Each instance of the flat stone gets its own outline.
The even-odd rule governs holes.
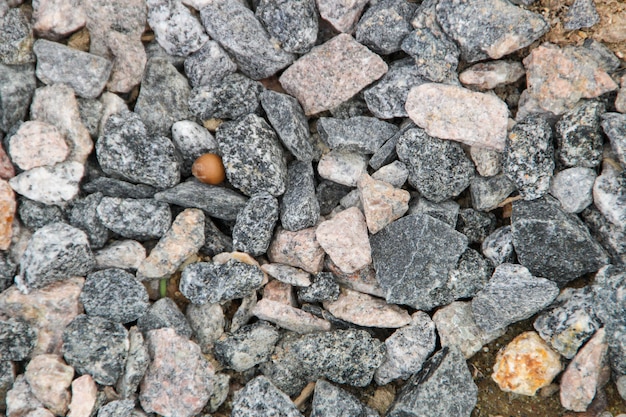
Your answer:
[[[525,75],[525,70],[521,63],[516,61],[502,60],[476,64],[468,68],[459,74],[459,80],[462,84],[484,90],[491,90],[497,87],[514,83]]]
[[[364,46],[358,43],[349,34],[340,34],[327,42],[313,49],[282,73],[279,80],[283,88],[290,94],[298,99],[302,105],[306,115],[310,115],[333,108],[349,99],[369,84],[382,76],[387,70],[387,66],[378,55],[371,52]]]
[[[510,264],[505,263],[498,266],[490,280],[481,291],[476,294],[471,303],[473,315],[477,324],[483,331],[492,332],[504,328],[510,324],[526,319],[550,305],[558,295],[558,288],[555,283],[547,279],[532,276],[528,269],[520,265]]]
[[[471,180],[470,187],[473,208],[480,211],[491,211],[495,209],[515,190],[515,185],[503,174],[490,177],[476,176]]]
[[[269,263],[261,266],[262,270],[273,278],[281,282],[291,285],[302,287],[307,287],[311,285],[311,281],[310,274],[298,268],[278,263]]]
[[[4,65],[0,62],[0,131],[8,131],[13,125],[19,121],[24,120],[27,114],[36,85],[35,70],[35,66],[30,64],[22,65]],[[7,179],[3,174],[3,178]]]
[[[147,258],[142,262],[137,271],[137,275],[141,280],[158,279],[167,277],[175,272],[187,258],[197,253],[203,245],[205,240],[204,233],[204,225],[205,217],[203,211],[196,209],[184,209],[174,220],[170,228],[163,236],[152,250]]]
[[[7,250],[11,245],[13,233],[13,223],[16,211],[16,197],[9,183],[0,179],[0,250]]]
[[[66,365],[60,356],[53,354],[42,354],[32,358],[29,363],[24,374],[27,381],[34,396],[48,409],[56,415],[63,415],[67,412],[70,399],[69,388],[73,377],[74,371],[71,366]]]
[[[477,402],[478,387],[474,383],[466,362],[461,352],[454,347],[444,347],[424,363],[421,370],[407,381],[402,389],[396,397],[387,414],[388,417],[397,417],[414,414],[429,417],[452,415],[469,417]]]
[[[503,263],[514,263],[515,259],[515,252],[513,244],[513,238],[511,226],[504,226],[497,229],[484,239],[481,245],[481,253],[491,262],[493,266],[497,266]]]
[[[152,304],[146,313],[137,322],[137,326],[145,338],[151,330],[167,328],[174,329],[179,336],[189,339],[192,334],[192,330],[185,317],[175,302],[169,296],[158,300]]]
[[[310,228],[301,230],[296,232],[292,232],[279,228],[276,232],[268,251],[268,256],[271,262],[280,263],[299,268],[313,274],[321,272],[325,253],[318,241],[316,237],[316,228]]]
[[[121,240],[117,241],[113,241],[108,245],[101,249],[94,252],[96,264],[96,269],[118,268],[121,269],[137,269],[146,256],[146,249],[139,242],[132,240]]]
[[[231,184],[248,196],[258,192],[266,191],[274,196],[278,196],[284,193],[287,174],[287,169],[282,148],[276,134],[265,120],[253,114],[249,114],[241,118],[221,125],[216,134],[226,171],[226,176]]]
[[[346,152],[338,150],[324,154],[321,158],[318,165],[318,173],[321,177],[346,186],[352,187],[356,186],[361,175],[367,172],[367,165],[368,159],[366,155],[354,152]]]
[[[273,232],[279,216],[279,205],[276,198],[266,192],[259,192],[248,199],[246,204],[239,212],[234,226],[232,231],[233,247],[236,250],[248,253],[254,256],[259,256],[265,254],[269,247],[272,238]]]
[[[244,388],[234,394],[231,417],[245,417],[253,414],[259,417],[269,417],[273,416],[290,417],[301,417],[302,415],[291,400],[288,395],[278,389],[264,376],[261,375],[248,382]]]
[[[192,171],[192,166],[197,158],[206,153],[216,153],[217,149],[217,143],[212,134],[206,129],[193,121],[184,120],[172,124],[172,141],[182,157],[181,174],[184,177],[191,175]]]
[[[463,150],[460,144],[456,142],[438,139],[429,135],[421,128],[413,128],[405,132],[399,139],[396,148],[399,160],[406,164],[409,171],[408,182],[426,198],[436,203],[455,197],[468,187],[474,174],[474,166]]]
[[[611,148],[616,155],[621,165],[626,167],[626,126],[626,115],[610,112],[602,114],[602,120],[601,125],[604,132],[609,139]],[[626,112],[626,105],[625,107],[624,112]],[[624,84],[626,87],[626,80]]]
[[[475,165],[478,172],[481,176],[488,177],[496,175],[502,171],[502,153],[491,149],[474,146],[470,147],[470,156]]]
[[[26,12],[21,8],[11,8],[5,13],[3,13],[3,20],[0,26],[0,45],[3,45],[0,49],[0,64],[11,65],[20,65],[34,62],[35,58],[32,52],[32,45],[34,41],[32,28],[30,23],[30,19]]]
[[[572,167],[559,172],[553,177],[550,187],[550,193],[559,200],[564,211],[570,213],[579,213],[588,206],[593,203],[592,191],[596,175],[594,169],[579,167]]]
[[[498,353],[492,378],[498,385],[501,390],[529,396],[534,396],[537,390],[550,384],[556,375],[561,372],[562,368],[559,355],[555,352],[534,332],[526,332],[519,335]]]
[[[297,333],[307,333],[323,331],[329,331],[331,326],[328,321],[318,318],[309,313],[281,302],[273,301],[264,298],[257,303],[252,310],[253,315],[259,318],[273,323],[280,327],[290,330]]]
[[[387,304],[384,300],[373,297],[369,295],[348,289],[342,289],[338,299],[335,301],[325,302],[324,307],[337,318],[365,327],[394,328],[398,328],[407,325],[411,320],[407,312],[403,309],[395,305]]]
[[[214,344],[224,332],[225,322],[225,316],[219,303],[207,303],[202,305],[194,304],[188,304],[186,312],[186,317],[193,332],[192,338],[200,347],[202,352],[206,354],[212,352]]]
[[[593,168],[599,166],[602,159],[603,145],[603,138],[601,124],[605,107],[603,103],[590,100],[582,103],[573,109],[566,111],[556,125],[556,157],[565,167],[582,167]]]
[[[252,11],[237,0],[220,1],[210,0],[202,9],[200,14],[202,22],[211,39],[217,41],[233,57],[240,71],[250,78],[257,80],[269,77],[293,62],[294,56],[275,46],[270,37]],[[231,31],[234,26],[240,27],[239,31]]]
[[[626,223],[626,171],[619,171],[610,164],[603,164],[602,174],[596,178],[593,187],[593,196],[594,204],[602,214],[606,217],[608,221],[618,226]]]
[[[66,37],[85,26],[86,20],[86,16],[85,12],[81,6],[81,2],[74,0],[45,0],[37,2],[33,6],[33,29],[39,37],[54,40]]]
[[[403,39],[411,32],[412,28],[409,22],[416,9],[416,5],[399,0],[387,0],[378,2],[370,7],[363,15],[356,28],[355,35],[357,41],[373,50],[374,52],[385,55],[399,51]]]
[[[71,161],[57,164],[53,166],[47,166],[37,167],[24,172],[10,179],[9,183],[15,192],[30,199],[47,204],[59,204],[67,202],[73,199],[79,193],[79,183],[83,176],[84,170],[84,166],[77,162]]]
[[[97,208],[97,212],[101,222],[105,226],[110,230],[126,238],[138,240],[143,240],[156,239],[160,238],[166,233],[172,222],[170,209],[167,204],[151,199],[126,199],[111,197],[103,197]]]
[[[357,116],[345,119],[325,117],[318,119],[317,128],[321,138],[328,145],[330,149],[348,152],[354,152],[368,154],[373,154],[390,138],[399,130],[395,125],[377,119],[372,117]]]
[[[63,354],[66,361],[80,374],[90,374],[96,382],[102,385],[113,385],[122,373],[127,356],[129,347],[128,331],[122,325],[97,316],[79,315],[66,327],[63,333]]]
[[[109,231],[101,222],[97,213],[97,208],[104,196],[100,193],[94,193],[82,198],[74,200],[68,218],[70,224],[82,230],[87,234],[92,250],[101,248],[105,245],[109,238]]]
[[[197,87],[220,81],[221,79],[237,70],[237,66],[230,57],[218,43],[214,41],[207,41],[202,47],[190,55],[185,59],[184,66],[185,73],[192,87]]]
[[[529,269],[532,274],[550,279],[561,285],[587,273],[596,271],[608,262],[608,257],[596,240],[592,238],[588,230],[576,216],[562,211],[558,202],[551,198],[544,198],[532,201],[514,201],[511,221],[513,236],[513,243],[520,263]]]
[[[445,32],[456,41],[460,48],[462,57],[465,61],[471,63],[488,58],[497,59],[529,45],[548,31],[550,27],[546,19],[540,15],[515,6],[504,0],[482,0],[475,2],[458,2],[451,0],[445,0],[437,4],[436,9],[437,20]],[[471,22],[467,22],[467,16],[472,16]]]
[[[69,408],[68,417],[89,417],[94,409],[96,404],[97,395],[98,391],[97,386],[93,379],[90,375],[85,374],[72,381],[71,386],[72,395],[68,408]]]
[[[56,127],[47,123],[35,121],[27,121],[21,125],[15,134],[10,137],[8,150],[12,161],[21,169],[26,171],[39,166],[51,166],[57,163],[65,160],[69,153],[69,149],[63,137]]]
[[[222,79],[215,80],[194,88],[191,92],[189,98],[189,109],[192,115],[198,119],[205,120],[214,118],[223,119],[236,119],[251,113],[255,113],[259,108],[260,95],[264,89],[262,84],[238,73],[226,74]]]
[[[337,31],[345,33],[352,33],[364,8],[368,3],[364,0],[351,1],[343,0],[317,0],[316,3],[321,17],[332,25]]]
[[[292,231],[300,230],[314,226],[318,222],[320,214],[319,205],[315,192],[315,183],[314,172],[310,162],[294,161],[288,166],[288,170],[285,194],[282,197],[280,210],[281,224],[283,228]]]
[[[548,121],[545,117],[533,115],[527,117],[515,124],[513,128],[507,137],[506,145],[503,156],[503,170],[505,174],[515,185],[525,200],[534,200],[546,194],[550,186],[550,182],[555,166],[552,130]]]
[[[135,399],[137,390],[150,362],[150,356],[141,331],[135,325],[129,329],[129,348],[126,362],[123,373],[118,380],[116,386],[116,391],[122,399]]]
[[[408,169],[405,164],[399,161],[395,161],[391,163],[382,167],[373,173],[371,177],[375,180],[383,181],[390,184],[396,188],[401,188],[408,179]]]
[[[124,181],[118,179],[101,176],[82,184],[82,190],[88,193],[100,193],[106,196],[113,197],[143,199],[153,198],[157,191],[154,187],[144,184],[135,184]]]
[[[21,319],[9,318],[10,319],[0,321],[0,360],[5,361],[21,361],[27,359],[37,343],[37,332],[31,325]]]
[[[174,415],[184,417],[190,417],[198,414],[207,403],[212,390],[214,371],[213,367],[202,355],[198,345],[176,334],[174,330],[166,328],[150,331],[146,339],[151,360],[152,360],[140,385],[139,401],[144,411],[157,413],[163,415]]]
[[[596,9],[595,2],[588,0],[576,0],[568,9],[566,13],[565,13],[563,26],[566,31],[575,30],[592,27],[600,21],[600,17]],[[574,410],[577,411],[586,411],[584,410]],[[567,407],[565,408],[572,409]]]
[[[178,56],[186,56],[200,49],[208,40],[208,38],[201,24],[182,3],[163,0],[147,0],[148,16],[148,22],[155,34],[155,38],[158,43],[168,54]]]
[[[280,337],[280,333],[276,328],[265,322],[261,321],[253,324],[244,326],[240,328],[232,334],[221,338],[215,342],[215,355],[217,360],[226,367],[234,370],[237,372],[243,372],[267,360],[273,351],[275,345],[278,341]]]
[[[315,389],[311,406],[311,417],[331,417],[352,416],[373,417],[378,415],[377,412],[361,403],[355,396],[340,388],[320,378],[315,385]]]
[[[278,42],[283,50],[287,52],[302,54],[307,53],[315,44],[318,34],[318,18],[315,0],[308,0],[300,2],[291,2],[288,0],[274,1],[264,0],[257,5],[255,15],[264,25],[272,39]]]

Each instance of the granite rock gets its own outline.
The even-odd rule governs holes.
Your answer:
[[[271,381],[264,376],[260,375],[248,382],[244,388],[236,393],[233,403],[231,417],[243,417],[253,415],[260,417],[280,416],[281,417],[302,417],[302,415],[298,410],[287,394],[278,389]]]
[[[46,166],[38,167],[25,171],[9,180],[9,183],[15,192],[32,200],[47,204],[63,204],[73,199],[79,193],[79,183],[83,176],[84,170],[84,166],[77,162],[71,161],[57,164],[53,166]]]
[[[408,191],[395,188],[388,183],[376,180],[364,173],[360,178],[358,184],[358,188],[368,229],[371,234],[375,234],[392,222],[403,216],[408,211],[408,203],[410,196]]]
[[[403,39],[411,32],[412,28],[409,21],[416,9],[416,6],[403,0],[385,0],[372,5],[363,15],[356,28],[355,35],[357,41],[377,53],[385,55],[399,51]]]
[[[395,328],[402,327],[410,322],[410,318],[407,311],[395,305],[387,304],[384,300],[346,288],[343,288],[336,301],[325,302],[324,307],[336,318],[362,327]]]
[[[320,208],[320,215],[325,216],[329,214],[337,207],[340,202],[350,191],[350,187],[328,180],[320,181],[316,190],[316,194]]]
[[[212,135],[208,130],[194,122],[187,120],[175,122],[172,126],[172,141],[180,154],[182,159],[181,168],[181,175],[184,177],[190,176],[192,172],[191,169],[194,162],[198,157],[206,153],[216,153],[217,149],[217,143]]]
[[[471,180],[470,187],[472,202],[472,207],[477,210],[487,212],[496,209],[515,189],[515,185],[503,174],[488,177],[476,176]]]
[[[12,259],[8,252],[0,253],[0,292],[1,292],[8,288],[13,282],[17,265]]]
[[[265,322],[261,321],[253,324],[244,326],[240,328],[234,333],[221,338],[215,342],[214,352],[218,361],[226,367],[234,370],[237,372],[243,372],[259,364],[268,360],[274,348],[280,337],[280,333],[276,328]]]
[[[513,242],[513,236],[511,226],[504,226],[497,229],[484,239],[481,246],[481,253],[491,262],[493,266],[497,266],[503,263],[514,263],[516,257]]]
[[[34,41],[33,32],[28,14],[21,8],[10,8],[2,17],[2,22],[0,25],[0,48],[0,64],[11,65],[17,65],[26,64],[34,62],[35,58],[32,52],[32,46]]]
[[[5,65],[0,62],[0,131],[6,132],[16,123],[22,120],[26,117],[30,103],[36,87],[35,69],[34,65],[29,64],[21,65]]]
[[[14,364],[10,361],[0,361],[0,400],[6,409],[7,400],[7,392],[13,389],[16,376],[16,372]],[[20,377],[23,378],[23,376]]]
[[[353,187],[357,185],[358,180],[363,174],[367,172],[367,167],[368,159],[366,155],[354,152],[346,152],[337,150],[328,152],[322,156],[318,164],[317,170],[320,177],[346,186]]]
[[[593,203],[592,191],[596,175],[593,169],[581,167],[572,167],[559,172],[553,177],[550,188],[550,193],[558,199],[564,211],[570,213],[579,213]]]
[[[617,265],[626,265],[626,227],[622,227],[609,222],[603,214],[593,206],[591,206],[581,212],[581,215],[592,236],[596,239],[607,252],[611,258],[611,262]]]
[[[347,33],[352,33],[364,8],[367,4],[367,1],[363,0],[350,1],[346,0],[317,0],[316,2],[320,16],[331,24],[333,28],[340,32]]]
[[[190,55],[185,59],[184,66],[185,73],[192,87],[199,87],[213,82],[217,82],[226,76],[236,71],[237,66],[217,42],[213,41],[207,41],[200,49]]]
[[[626,166],[626,115],[612,112],[607,112],[602,115],[602,120],[601,125],[604,132],[609,139],[610,144],[613,151],[616,155],[620,163],[623,167]]]
[[[223,311],[221,307],[218,303],[207,303],[202,305],[194,304],[188,304],[186,312],[186,318],[193,332],[192,338],[200,347],[203,353],[211,353],[215,342],[224,333],[225,319]]]
[[[35,32],[39,37],[53,40],[64,38],[75,32],[85,26],[86,20],[85,12],[80,1],[74,0],[44,0],[33,3],[33,28]]]
[[[74,369],[66,364],[59,356],[52,354],[43,354],[35,356],[31,359],[26,368],[24,375],[33,394],[44,406],[56,415],[64,415],[67,411],[70,399],[69,389],[72,379],[74,373]]]
[[[159,44],[168,54],[176,56],[186,56],[200,49],[208,40],[208,38],[201,24],[181,2],[166,0],[147,0],[148,13],[147,17],[148,23],[154,32],[156,40]]]
[[[252,314],[262,320],[265,320],[273,323],[280,327],[300,334],[329,331],[331,327],[330,323],[307,312],[282,302],[274,301],[263,298],[252,308]]]
[[[201,120],[205,120],[213,118],[226,119],[236,119],[251,113],[257,112],[259,107],[260,95],[264,89],[261,83],[253,80],[239,73],[227,74],[221,79],[215,80],[194,88],[191,92],[189,98],[189,112],[195,117]]]
[[[176,304],[171,298],[166,297],[158,300],[151,305],[146,313],[138,319],[137,326],[145,338],[150,331],[159,329],[168,328],[174,329],[176,333],[182,337],[189,339],[192,334],[192,330],[185,317]]]
[[[457,78],[456,71],[458,64],[460,52],[458,47],[453,40],[440,30],[427,26],[422,28],[421,25],[407,35],[401,43],[402,50],[412,57],[416,66],[417,74],[432,82],[449,82]]]
[[[127,199],[112,197],[103,197],[97,208],[97,213],[103,225],[112,231],[126,238],[140,240],[158,239],[166,233],[172,222],[170,209],[167,204],[151,199]]]
[[[372,176],[373,179],[386,182],[397,188],[401,188],[408,179],[408,170],[405,164],[397,160],[382,167],[373,173]]]
[[[499,174],[502,169],[502,153],[491,149],[474,146],[470,147],[470,156],[475,165],[478,172],[481,176],[490,177]]]
[[[15,134],[11,135],[9,141],[8,152],[13,163],[20,169],[25,171],[42,166],[52,166],[65,160],[69,153],[69,149],[63,136],[55,126],[44,122],[34,121],[27,121],[20,125]]]
[[[120,240],[112,242],[103,248],[94,252],[96,264],[96,269],[105,269],[112,268],[136,270],[146,256],[146,249],[139,242],[132,240]]]
[[[9,318],[10,319],[0,321],[0,361],[21,361],[27,359],[34,348],[37,340],[37,332],[31,325],[21,319]]]
[[[316,6],[314,0],[309,0],[294,2],[287,0],[274,1],[266,0],[258,1],[255,14],[257,18],[261,21],[268,32],[272,40],[278,42],[281,48],[287,52],[301,54],[307,53],[315,44],[318,34],[318,18]]]
[[[157,191],[154,187],[144,184],[135,184],[113,178],[103,176],[99,176],[91,181],[81,184],[83,191],[89,193],[101,193],[106,196],[111,197],[142,199],[146,199],[153,198]]]
[[[318,132],[324,142],[333,150],[371,154],[375,153],[383,144],[397,132],[398,128],[394,125],[371,117],[358,116],[345,119],[326,117],[318,118],[317,127]]]
[[[487,236],[495,230],[497,219],[493,213],[486,213],[475,210],[471,208],[466,209],[460,209],[457,223],[456,230],[467,236],[469,243],[477,243],[481,244]]]
[[[515,82],[525,75],[525,70],[520,62],[507,60],[499,60],[488,62],[475,64],[468,68],[459,74],[459,80],[462,84],[482,90],[490,90],[500,86],[511,84]]]
[[[320,213],[319,203],[316,197],[315,190],[315,182],[314,171],[310,162],[294,161],[288,167],[286,186],[285,192],[281,200],[280,209],[281,226],[286,230],[295,231],[311,227],[316,225],[320,217]],[[266,246],[269,246],[269,239]]]
[[[333,417],[350,416],[373,417],[379,416],[377,412],[361,403],[356,397],[344,390],[320,378],[315,385],[315,389],[311,406],[311,417]]]
[[[430,216],[447,224],[455,229],[458,218],[458,214],[460,209],[460,205],[453,200],[447,200],[442,202],[436,203],[420,196],[413,199],[410,202],[408,214],[425,214]]]
[[[136,326],[129,328],[129,349],[123,373],[118,380],[116,386],[116,390],[122,399],[134,399],[139,385],[145,373],[150,362],[150,356],[142,334]]]
[[[99,408],[97,416],[100,417],[131,417],[134,409],[135,404],[135,400],[113,400]]]
[[[125,104],[121,98],[110,92],[106,92],[106,99],[101,100],[95,99],[77,98],[80,116],[83,124],[88,130],[93,140],[99,136],[100,128],[100,123],[103,118],[105,105],[103,101],[113,104],[116,100],[113,98],[111,101],[112,96],[115,96]],[[109,105],[107,105],[107,112],[110,110]],[[103,123],[107,121],[104,119]]]
[[[6,393],[6,412],[8,416],[12,416],[16,415],[25,414],[36,409],[44,410],[43,405],[33,394],[31,389],[23,374],[16,377],[14,375],[14,382],[12,388]],[[10,364],[11,372],[15,372],[11,362],[1,362],[4,364]],[[48,417],[53,414],[48,411],[49,414],[44,416]]]
[[[620,171],[609,163],[605,163],[603,166],[602,174],[596,178],[593,187],[593,199],[595,205],[608,221],[618,226],[626,224],[626,171]]]
[[[563,26],[566,31],[575,30],[592,27],[600,21],[600,17],[597,11],[593,0],[576,0],[568,9],[564,17],[564,22]],[[585,411],[583,409],[574,411]]]
[[[601,125],[601,117],[605,110],[604,104],[597,101],[586,101],[578,106],[564,113],[560,120],[556,123],[556,156],[559,162],[568,167],[579,167],[594,168],[600,164],[602,157],[603,141]]]
[[[302,304],[307,303],[314,303],[328,301],[336,301],[340,294],[340,288],[332,273],[326,272],[322,272],[315,275],[311,284],[303,288],[298,288],[298,299]]]
[[[252,196],[247,202],[243,209],[239,213],[232,232],[233,244],[234,249],[251,254],[253,256],[259,256],[267,252],[279,214],[278,202],[275,197],[265,192],[260,192]]]
[[[86,374],[74,379],[71,384],[72,397],[68,407],[69,411],[67,415],[70,417],[89,417],[95,406],[98,392],[97,386],[90,375]]]
[[[279,228],[276,232],[268,250],[268,257],[271,262],[280,263],[299,268],[313,274],[321,272],[325,253],[316,238],[316,228],[308,228],[296,232],[292,232]]]
[[[109,239],[109,231],[102,223],[99,218],[97,212],[97,208],[104,196],[100,193],[95,193],[73,201],[72,207],[68,214],[68,220],[71,225],[84,231],[88,237],[91,249],[93,250],[102,248]]]

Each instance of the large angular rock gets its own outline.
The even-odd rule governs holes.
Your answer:
[[[74,369],[66,364],[59,356],[52,354],[36,355],[28,364],[24,374],[29,386],[34,396],[48,409],[56,415],[64,415],[67,411],[70,399],[69,387],[74,373]]]
[[[150,199],[126,199],[110,197],[103,197],[97,208],[97,213],[103,225],[112,231],[126,238],[140,240],[158,239],[166,233],[172,222],[170,209],[167,204]]]
[[[33,6],[33,28],[38,37],[53,40],[63,39],[85,26],[86,20],[85,12],[80,1],[74,0],[45,0],[36,2]]]
[[[403,39],[409,34],[412,29],[409,21],[415,11],[416,7],[414,4],[401,0],[388,0],[381,1],[371,6],[364,14],[360,20],[356,28],[355,35],[358,42],[368,47],[377,53],[385,55],[399,51]]]

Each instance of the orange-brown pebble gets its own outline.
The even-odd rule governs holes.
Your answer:
[[[201,182],[214,185],[220,184],[225,178],[225,169],[220,156],[210,153],[206,153],[197,158],[192,167],[192,174]]]

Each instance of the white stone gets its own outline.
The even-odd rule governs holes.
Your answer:
[[[559,200],[564,211],[571,213],[579,213],[593,202],[592,190],[596,175],[593,169],[581,167],[573,167],[561,171],[553,176],[550,189],[550,193]]]
[[[408,170],[405,164],[400,161],[395,161],[382,167],[372,174],[372,178],[377,180],[386,182],[392,185],[397,188],[402,187],[406,181],[408,177]]]
[[[79,193],[79,184],[84,172],[84,166],[80,163],[71,161],[57,164],[51,167],[38,167],[24,172],[9,180],[9,183],[15,192],[28,198],[46,204],[60,204],[65,203],[73,199]]]
[[[123,240],[121,241],[115,241],[103,248],[94,252],[96,263],[96,269],[118,268],[123,269],[138,269],[139,266],[146,257],[146,248],[138,242],[133,240]]]
[[[337,151],[331,151],[321,157],[318,166],[318,172],[321,177],[350,187],[355,187],[359,178],[362,174],[367,172],[368,157],[362,154]]]

